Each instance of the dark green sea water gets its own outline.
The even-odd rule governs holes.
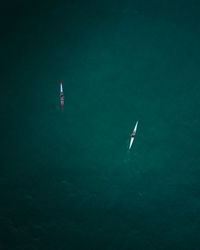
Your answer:
[[[200,106],[200,3],[194,0],[183,1],[179,0],[169,1],[148,0],[93,1],[30,2],[20,1],[2,5],[1,28],[1,90],[0,94],[1,124],[0,211],[0,249],[5,250],[73,250],[77,249],[98,250],[166,250],[170,249],[191,250],[200,250],[200,147],[199,142]],[[137,119],[140,122],[132,149],[128,150],[130,135]],[[59,98],[59,80],[63,81],[65,105],[62,113]]]

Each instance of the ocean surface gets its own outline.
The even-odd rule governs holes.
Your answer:
[[[1,120],[0,209],[0,250],[34,250],[165,250],[200,250],[200,244],[200,95],[200,1],[119,0],[85,1],[20,1],[1,4],[1,87],[0,96]],[[65,100],[64,111],[61,110],[59,95],[59,80],[63,81]],[[128,151],[130,136],[137,120],[139,121],[133,147]]]

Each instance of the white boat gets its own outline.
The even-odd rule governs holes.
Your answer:
[[[60,81],[60,95],[61,107],[63,111],[64,101],[64,97],[63,90],[62,81]]]
[[[130,142],[129,149],[131,149],[134,139],[136,133],[138,122],[139,121],[137,121],[134,129],[132,135],[131,133],[131,138]]]

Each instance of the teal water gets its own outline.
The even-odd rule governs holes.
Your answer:
[[[176,1],[172,2],[148,1],[100,1],[72,2],[26,3],[21,1],[10,6],[3,6],[4,35],[2,39],[2,89],[1,93],[2,123],[2,161],[0,181],[1,186],[0,227],[0,245],[2,249],[56,249],[60,250],[89,249],[149,249],[199,249],[200,211],[199,122],[199,98],[200,94],[199,59],[200,50],[199,15],[200,6],[197,1]],[[138,129],[132,149],[128,150],[130,135],[137,119],[139,120]],[[65,105],[62,113],[59,100],[59,80],[63,81]]]

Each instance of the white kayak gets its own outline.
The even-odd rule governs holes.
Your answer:
[[[62,81],[60,81],[60,95],[61,107],[63,111],[64,101],[64,97],[63,88]]]
[[[136,133],[138,122],[139,121],[137,121],[134,129],[132,135],[131,133],[131,138],[130,142],[129,149],[131,149],[134,139]]]

